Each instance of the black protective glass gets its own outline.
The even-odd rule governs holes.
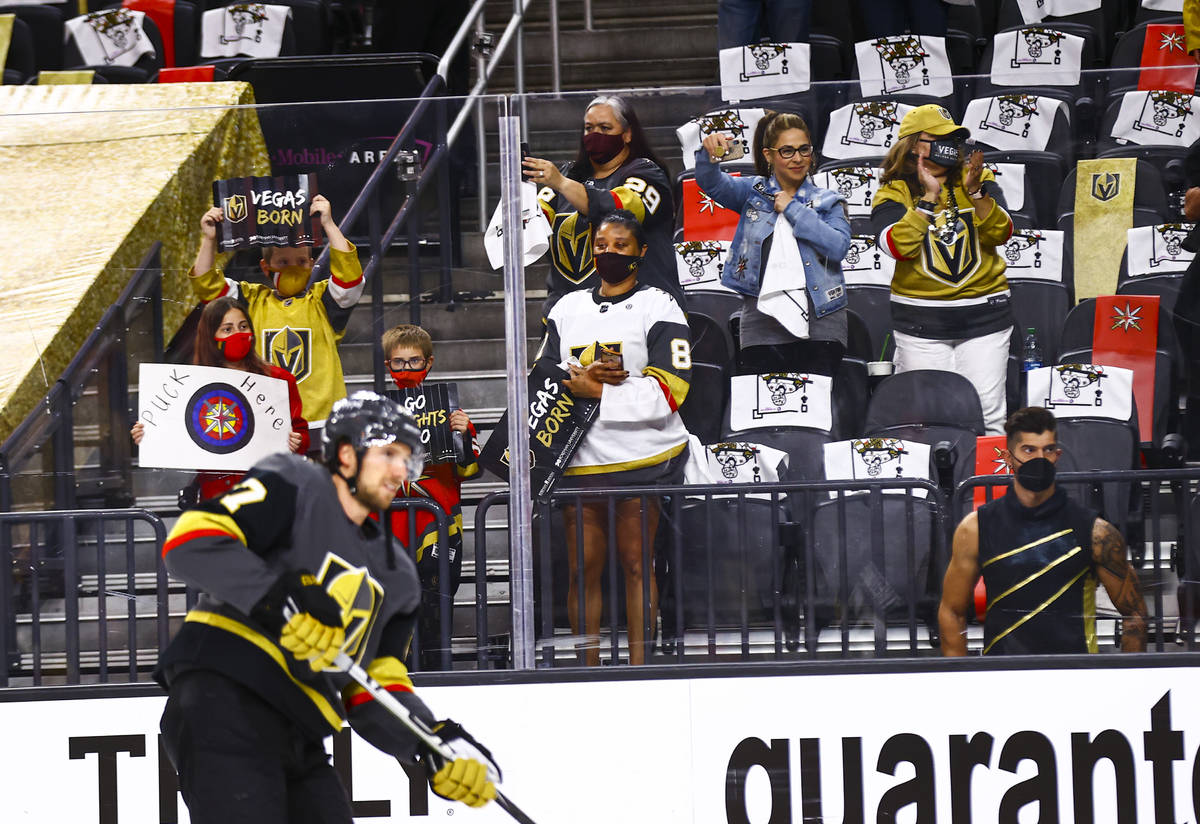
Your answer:
[[[813,144],[804,144],[796,147],[786,145],[771,149],[771,151],[775,152],[784,159],[791,159],[794,155],[798,153],[803,157],[811,156],[813,152]]]
[[[419,370],[425,367],[427,360],[423,355],[411,358],[394,358],[388,361],[389,366],[392,371]]]

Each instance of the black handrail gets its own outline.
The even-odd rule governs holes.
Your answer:
[[[107,379],[103,388],[107,395],[107,412],[113,416],[112,425],[123,429],[128,408],[127,329],[132,317],[142,309],[141,302],[149,299],[152,313],[154,360],[161,360],[163,351],[161,242],[155,242],[145,255],[116,302],[106,310],[86,340],[41,401],[0,445],[0,511],[9,512],[14,505],[12,479],[39,448],[49,443],[52,449],[54,488],[52,507],[56,509],[74,509],[76,502],[74,451],[75,437],[72,407],[100,366],[107,365]],[[131,449],[127,438],[113,438],[103,446],[112,451],[105,462],[108,473],[117,473],[126,485],[130,479]]]

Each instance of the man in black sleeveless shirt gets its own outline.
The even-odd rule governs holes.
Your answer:
[[[1064,491],[1055,487],[1055,465],[1061,452],[1056,443],[1056,421],[1052,413],[1041,407],[1027,407],[1012,414],[1005,425],[1007,451],[1005,459],[1014,476],[1010,492],[967,515],[954,532],[951,562],[945,574],[939,620],[943,656],[961,656],[967,653],[966,618],[976,581],[982,573],[987,595],[987,608],[984,623],[984,654],[1031,654],[1096,652],[1095,593],[1098,582],[1103,585],[1115,607],[1125,616],[1121,642],[1123,651],[1144,651],[1146,640],[1146,608],[1136,574],[1127,561],[1125,540],[1113,525],[1069,499]]]

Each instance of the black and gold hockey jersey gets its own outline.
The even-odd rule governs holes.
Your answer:
[[[690,335],[685,316],[673,297],[660,289],[639,283],[633,290],[617,296],[601,296],[598,289],[568,293],[551,309],[539,359],[550,365],[559,364],[574,356],[585,367],[593,363],[597,343],[620,353],[628,378],[618,386],[604,385],[598,414],[564,474],[569,476],[623,471],[656,465],[679,455],[687,445],[688,433],[677,411],[687,394],[691,373]]]
[[[944,186],[934,210],[933,222],[915,209],[915,199],[904,181],[894,180],[880,187],[873,199],[872,222],[879,248],[896,260],[892,283],[891,306],[894,328],[907,334],[936,339],[975,337],[1003,330],[1012,324],[1005,261],[995,248],[1010,239],[1014,228],[991,170],[983,170],[983,185],[997,202],[982,221],[961,184],[955,187],[951,204],[949,186]]]
[[[979,562],[987,594],[987,607],[984,625],[984,654],[1036,654],[1096,652],[1097,646],[1095,623],[1095,594],[1098,581],[1092,554],[1092,531],[1097,515],[1070,500],[1060,487],[1045,503],[1033,508],[1023,506],[1012,492],[978,509]]]
[[[639,270],[639,281],[662,289],[675,297],[680,306],[685,306],[682,287],[679,282],[673,249],[674,205],[671,185],[665,173],[658,165],[646,158],[633,158],[604,179],[587,178],[583,183],[588,192],[588,215],[580,215],[567,199],[547,186],[537,195],[552,229],[550,252],[551,267],[547,280],[547,311],[564,294],[578,289],[594,287],[598,282],[592,257],[593,238],[592,227],[599,224],[605,215],[620,209],[629,210],[644,226],[648,244],[647,255]]]
[[[303,405],[304,416],[314,425],[323,422],[335,402],[346,396],[344,376],[337,345],[343,336],[351,313],[362,294],[365,283],[356,251],[330,249],[330,279],[316,281],[302,294],[283,299],[268,285],[227,279],[218,268],[191,277],[193,288],[200,300],[209,301],[226,295],[243,300],[258,338],[257,349],[264,361],[288,370],[295,377]]]
[[[298,661],[277,643],[277,636],[250,618],[255,606],[286,570],[309,570],[342,606],[346,627],[345,652],[416,713],[430,722],[433,717],[415,695],[404,663],[421,592],[414,563],[405,553],[391,554],[376,521],[368,519],[361,527],[347,518],[327,469],[293,454],[277,454],[257,463],[231,491],[183,513],[163,546],[164,563],[171,575],[204,592],[159,662],[155,677],[165,687],[190,670],[212,670],[247,687],[291,719],[310,738],[320,738],[340,729],[345,717],[366,740],[400,757],[410,758],[416,748],[406,735],[397,736],[396,723],[359,687],[342,673],[314,673],[306,661]]]

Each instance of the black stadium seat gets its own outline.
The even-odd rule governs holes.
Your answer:
[[[36,70],[57,70],[63,67],[64,20],[62,12],[56,7],[39,5],[23,5],[0,6],[0,14],[13,14],[27,25],[32,36]]]
[[[1150,225],[1167,222],[1170,212],[1161,174],[1153,164],[1140,159],[1136,165],[1133,211],[1133,225]],[[1059,195],[1057,224],[1059,229],[1069,230],[1075,210],[1076,169],[1072,169],[1065,178]]]
[[[14,18],[10,41],[4,64],[2,68],[4,85],[15,85],[23,83],[37,72],[32,31],[27,23],[19,18]]]
[[[939,370],[911,370],[886,377],[875,389],[868,407],[864,431],[865,436],[883,436],[915,441],[933,446],[943,441],[950,442],[954,485],[974,475],[976,438],[985,434],[981,405],[978,394],[968,379],[958,373]],[[938,459],[931,448],[931,461]],[[932,477],[938,477],[931,466]]]
[[[1116,42],[1108,68],[1110,69],[1108,91],[1110,98],[1117,97],[1124,92],[1139,88],[1139,72],[1134,70],[1141,66],[1143,49],[1149,26],[1170,23],[1183,23],[1177,15],[1174,20],[1159,20],[1143,22],[1123,33]],[[1191,60],[1181,50],[1179,54],[1181,60]]]
[[[154,50],[154,55],[144,54],[133,66],[97,65],[87,64],[81,54],[73,38],[68,36],[62,49],[62,65],[67,69],[90,68],[114,83],[147,82],[151,76],[163,67],[163,42],[157,26],[148,15],[143,18],[143,29]]]

